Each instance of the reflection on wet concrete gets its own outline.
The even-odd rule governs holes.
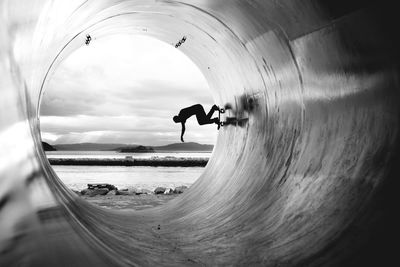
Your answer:
[[[247,118],[241,118],[231,117],[227,117],[221,121],[221,126],[227,126],[229,125],[243,127],[247,124],[249,119]]]
[[[227,103],[223,105],[225,112],[221,118],[222,126],[229,126],[227,125],[243,127],[247,124],[252,113],[254,113],[256,108],[259,107],[257,98],[254,96],[244,95],[239,96],[235,98],[235,105],[230,104],[232,103]]]

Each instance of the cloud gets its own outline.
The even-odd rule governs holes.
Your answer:
[[[41,120],[42,138],[54,143],[99,142],[138,143],[150,145],[155,144],[159,145],[179,141],[180,133],[180,126],[172,121],[172,116],[178,113],[180,109],[197,103],[202,103],[207,111],[213,103],[207,82],[197,67],[184,55],[177,49],[160,41],[145,36],[125,36],[121,35],[101,40],[96,40],[88,46],[84,46],[76,51],[63,61],[48,82],[41,104]],[[186,139],[191,141],[213,143],[216,138],[216,125],[198,126],[194,118],[188,121]]]
[[[151,120],[142,120],[135,117],[95,117],[87,116],[65,117],[48,117],[46,116],[41,118],[41,127],[46,128],[46,132],[42,132],[42,138],[52,144],[90,142],[111,143],[132,143],[150,145],[161,145],[175,142],[179,142],[181,128],[179,124],[175,124],[172,119],[164,120],[166,119],[156,117]],[[217,129],[217,125],[206,125],[200,126],[193,120],[189,120],[186,126],[187,130],[185,136],[185,141],[191,141],[211,144],[215,143]]]
[[[41,115],[50,115],[65,116],[85,114],[90,115],[108,114],[119,115],[132,111],[130,107],[141,106],[145,105],[149,106],[167,108],[174,110],[190,104],[199,103],[211,104],[212,100],[207,82],[197,68],[189,59],[176,49],[159,41],[146,37],[137,37],[133,38],[119,37],[112,40],[105,40],[104,43],[92,44],[96,46],[91,50],[86,47],[79,49],[63,62],[47,85],[41,107]],[[113,47],[122,44],[122,48],[117,50]]]

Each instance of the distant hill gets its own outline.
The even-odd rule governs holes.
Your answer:
[[[58,150],[63,151],[109,151],[118,150],[122,147],[126,147],[128,145],[126,144],[111,144],[91,143],[80,143],[76,144],[61,144],[53,146]],[[135,145],[129,145],[132,146],[137,146]]]
[[[55,151],[58,150],[51,145],[45,142],[42,142],[42,144],[44,151]]]
[[[193,142],[189,142],[185,143],[176,143],[163,146],[157,146],[153,147],[156,152],[173,151],[192,151],[211,152],[213,149],[213,145],[209,145],[201,144]]]
[[[117,151],[125,153],[129,152],[133,153],[150,152],[171,152],[176,151],[199,152],[211,152],[213,149],[213,145],[205,145],[193,142],[188,142],[186,143],[176,143],[163,146],[148,146],[121,144],[109,144],[89,143],[67,144],[61,144],[52,146],[59,151]]]
[[[153,148],[152,147],[140,146],[137,146],[133,147],[125,147],[120,149],[119,152],[124,153],[150,153],[155,152]]]

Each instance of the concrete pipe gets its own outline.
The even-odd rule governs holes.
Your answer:
[[[260,0],[98,0],[94,1],[2,0],[0,7],[0,266],[185,266],[190,265],[213,266],[217,265],[260,266],[387,266],[396,256],[398,201],[395,197],[399,175],[399,81],[398,16],[393,5],[386,1]],[[160,207],[141,211],[112,211],[93,206],[74,195],[59,179],[50,166],[41,147],[39,116],[40,101],[48,80],[63,60],[84,43],[87,32],[99,38],[113,34],[138,34],[152,36],[174,46],[184,35],[186,39],[178,48],[195,62],[209,82],[216,104],[230,106],[226,113],[236,120],[220,130],[214,152],[203,174],[185,194]]]

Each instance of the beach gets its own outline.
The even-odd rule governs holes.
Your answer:
[[[186,186],[179,186],[174,188],[158,187],[152,190],[130,187],[131,188],[119,188],[114,185],[106,183],[99,184],[87,184],[87,188],[79,191],[77,190],[73,190],[76,194],[91,203],[103,207],[111,209],[130,209],[139,210],[153,207],[161,205],[172,199],[180,194],[184,193],[189,188]]]
[[[115,153],[110,151],[96,152],[62,152],[64,151],[48,153],[48,159],[57,175],[64,184],[82,198],[91,203],[105,208],[118,210],[123,209],[128,209],[139,210],[153,207],[161,205],[178,196],[178,193],[173,193],[174,189],[181,187],[189,188],[197,179],[202,173],[211,153],[154,153],[142,154],[138,153],[126,154]],[[83,191],[88,189],[88,184],[108,184],[117,188],[120,193],[114,190],[110,190],[104,195]],[[156,188],[164,188],[167,193],[155,194]]]

